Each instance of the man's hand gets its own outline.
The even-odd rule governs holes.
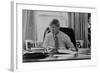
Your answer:
[[[47,51],[49,53],[57,53],[59,51],[57,49],[53,48],[48,48]]]
[[[76,48],[71,48],[71,51],[77,51],[78,53],[78,49]]]

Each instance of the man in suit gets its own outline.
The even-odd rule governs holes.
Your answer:
[[[46,35],[44,39],[43,46],[48,52],[52,52],[57,53],[59,49],[67,49],[71,48],[72,50],[72,48],[75,49],[75,48],[72,42],[71,41],[70,37],[66,34],[59,30],[60,28],[60,24],[58,20],[57,19],[53,19],[50,24],[49,26],[51,27],[49,27],[51,32]],[[68,48],[66,48],[66,47],[67,47]]]

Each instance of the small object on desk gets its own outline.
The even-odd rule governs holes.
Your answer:
[[[75,58],[78,57],[78,53],[75,53],[74,56]]]

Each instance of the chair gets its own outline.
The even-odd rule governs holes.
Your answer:
[[[60,30],[69,36],[71,40],[75,47],[76,47],[76,45],[75,34],[72,28],[69,28],[61,27]]]

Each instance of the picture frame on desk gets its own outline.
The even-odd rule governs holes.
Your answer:
[[[12,33],[11,35],[12,39],[11,42],[12,46],[11,47],[11,56],[12,54],[11,61],[11,70],[14,71],[19,71],[24,70],[28,71],[32,70],[33,71],[36,69],[55,69],[59,67],[59,68],[72,67],[88,66],[92,66],[96,65],[96,50],[94,45],[92,44],[91,39],[92,38],[89,30],[89,41],[88,39],[88,26],[92,26],[91,27],[95,25],[96,23],[96,8],[94,7],[81,7],[69,6],[51,5],[44,5],[31,3],[19,2],[11,2],[11,23],[11,29]],[[83,41],[82,48],[83,48],[81,52],[85,50],[84,49],[89,51],[88,59],[85,59],[81,57],[81,59],[79,59],[75,58],[66,60],[66,59],[63,58],[67,56],[65,55],[63,55],[63,57],[59,59],[55,60],[49,60],[47,57],[44,61],[44,59],[40,59],[39,61],[36,59],[35,61],[31,60],[23,59],[26,58],[30,58],[23,55],[29,54],[27,55],[29,55],[32,53],[34,57],[36,55],[35,59],[36,58],[40,58],[38,57],[42,56],[42,58],[46,57],[50,54],[44,52],[48,51],[42,47],[44,35],[44,31],[48,26],[50,22],[53,18],[55,18],[59,20],[61,24],[62,29],[61,30],[68,28],[72,28],[74,30],[74,34],[75,36],[71,38],[75,38],[75,42],[72,41],[74,40],[70,40],[74,43],[76,43],[76,40],[81,40]],[[81,56],[79,52],[78,51],[78,56]],[[83,20],[84,17],[86,17],[86,20]],[[69,57],[70,59],[70,55],[66,55]],[[44,23],[48,25],[43,25]],[[30,45],[29,47],[27,44],[27,43]],[[35,52],[35,54],[33,54],[34,50]],[[62,56],[61,53],[59,56]],[[46,26],[45,28],[42,26]],[[82,49],[79,49],[79,50],[80,51]],[[89,27],[89,28],[90,30],[91,28]],[[76,19],[73,18],[75,17]],[[92,30],[93,32],[93,27]],[[85,49],[88,48],[90,49]],[[89,19],[89,23],[88,22]],[[34,23],[34,27],[33,25]],[[81,47],[77,47],[79,48]],[[59,55],[55,55],[57,56]],[[52,59],[51,57],[50,59]],[[88,17],[89,15],[89,18]],[[81,20],[78,20],[79,19]],[[79,28],[81,29],[78,29]],[[39,54],[41,55],[38,55]]]

